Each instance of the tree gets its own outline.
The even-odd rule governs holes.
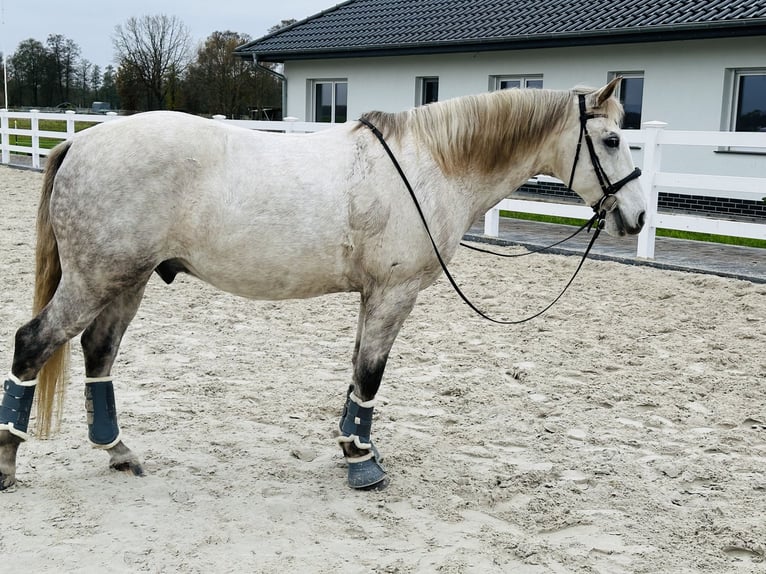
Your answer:
[[[156,15],[130,18],[125,24],[116,26],[113,41],[119,65],[118,75],[126,74],[139,81],[143,88],[145,101],[144,109],[166,108],[169,89],[178,79],[187,67],[190,50],[190,35],[185,25],[176,16]],[[131,87],[128,100],[136,95]],[[124,82],[117,82],[125,88],[129,86]]]
[[[130,110],[135,111],[145,109],[142,103],[145,99],[145,91],[141,84],[141,80],[140,71],[129,62],[123,62],[119,67],[115,76],[114,83],[117,94],[120,100],[120,107],[125,110]]]
[[[272,34],[282,29],[297,23],[297,19],[283,19],[280,23],[272,26],[268,30],[268,34]]]
[[[46,41],[49,64],[49,79],[50,101],[56,103],[67,102],[72,99],[71,91],[75,84],[75,75],[79,64],[80,48],[74,41],[59,34],[50,34]]]
[[[94,99],[100,101],[108,102],[113,110],[122,107],[118,94],[117,79],[117,73],[115,69],[112,65],[108,65],[105,69],[102,77],[102,81]]]
[[[218,113],[237,118],[247,113],[249,105],[252,105],[256,88],[256,73],[252,65],[234,55],[234,49],[250,40],[249,36],[229,31],[222,32],[216,31],[208,37],[198,50],[196,59],[189,67],[185,84],[186,106],[190,112],[212,114]]]
[[[48,55],[42,43],[31,38],[21,42],[13,56],[9,60],[9,68],[16,97],[15,100],[23,105],[27,100],[33,106],[41,106],[41,88],[45,79],[48,60]]]
[[[104,77],[102,74],[100,66],[94,65],[91,72],[91,76],[89,81],[93,96],[97,96],[101,88],[104,81]]]
[[[87,59],[81,59],[75,73],[76,80],[78,91],[77,103],[79,107],[85,107],[89,105],[87,102],[91,94],[91,82],[92,65]]]

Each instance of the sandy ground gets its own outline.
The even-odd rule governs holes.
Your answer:
[[[7,572],[145,572],[488,573],[738,573],[766,571],[766,285],[591,260],[569,293],[545,317],[517,328],[492,325],[472,316],[443,281],[424,292],[396,342],[383,385],[373,431],[392,481],[385,492],[353,492],[345,486],[345,466],[333,438],[348,382],[358,296],[337,295],[306,301],[271,303],[237,299],[184,276],[170,287],[152,278],[143,306],[128,333],[114,374],[124,440],[144,460],[147,475],[140,479],[108,470],[106,454],[88,447],[82,393],[82,365],[77,344],[62,431],[50,441],[31,440],[20,448],[18,485],[1,495],[0,563]],[[32,278],[33,221],[41,175],[0,167],[0,203],[4,217],[0,241],[0,356],[10,366],[14,331],[29,318]],[[457,278],[483,307],[513,319],[537,310],[556,294],[576,265],[574,258],[546,255],[500,262],[463,250],[452,265]]]

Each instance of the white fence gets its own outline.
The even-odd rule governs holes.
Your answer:
[[[741,197],[760,202],[766,198],[766,178],[712,175],[666,172],[662,171],[662,151],[665,146],[705,146],[713,148],[735,148],[752,153],[766,153],[766,134],[760,133],[694,131],[676,131],[664,129],[667,124],[660,122],[645,122],[643,130],[627,130],[623,132],[632,146],[641,146],[643,150],[642,175],[640,179],[647,202],[646,225],[638,237],[637,257],[654,258],[656,229],[660,228],[766,240],[766,224],[753,223],[708,217],[658,213],[658,198],[659,190],[685,195],[716,197],[725,197],[734,192]],[[484,234],[497,237],[499,230],[499,211],[504,210],[588,220],[593,214],[591,208],[587,206],[518,199],[505,199],[486,214]],[[766,173],[766,156],[764,159],[764,173]]]
[[[663,122],[646,122],[643,130],[628,130],[624,132],[631,145],[643,147],[643,155],[641,183],[647,200],[646,224],[638,239],[637,257],[654,258],[655,229],[662,228],[766,240],[766,224],[751,223],[706,217],[658,213],[657,204],[659,190],[688,195],[723,197],[734,192],[739,196],[761,202],[766,195],[766,178],[693,174],[662,171],[662,151],[665,146],[706,146],[714,148],[735,148],[766,154],[766,133],[684,131],[667,130]],[[10,112],[0,109],[0,146],[2,163],[9,164],[11,153],[31,155],[33,168],[40,168],[40,159],[50,151],[40,147],[40,138],[67,139],[75,133],[75,122],[101,122],[116,119],[115,114],[99,115],[66,113]],[[592,211],[588,206],[518,199],[505,199],[485,215],[485,235],[497,237],[499,230],[499,211],[504,210],[583,219],[591,218]],[[331,124],[298,121],[294,118],[278,121],[225,120],[224,116],[213,116],[217,120],[252,129],[289,132],[311,132],[329,128]],[[61,120],[66,122],[66,132],[39,130],[39,121],[43,118],[47,120]],[[11,142],[12,136],[31,136],[31,147],[17,145]],[[19,119],[29,119],[31,129],[20,129],[11,123]]]
[[[47,138],[63,140],[73,136],[75,132],[75,122],[102,122],[118,117],[115,113],[103,115],[76,114],[72,110],[64,113],[46,113],[42,114],[36,110],[28,112],[10,112],[6,110],[0,110],[0,145],[1,163],[10,164],[10,153],[31,155],[33,167],[40,169],[40,157],[48,155],[49,150],[40,147],[40,138]],[[66,125],[66,132],[41,130],[39,126],[40,119],[65,121]],[[31,147],[24,145],[18,145],[14,137],[31,137]],[[28,120],[32,126],[28,129],[17,127],[17,120]]]
[[[28,112],[12,112],[0,109],[0,163],[10,164],[10,153],[31,155],[32,167],[39,169],[41,165],[40,158],[49,155],[49,150],[40,146],[40,138],[46,138],[64,141],[74,135],[76,122],[98,123],[113,120],[119,117],[116,113],[110,112],[104,115],[98,114],[76,114],[73,110],[62,113],[42,113],[36,110]],[[324,123],[302,122],[294,118],[285,118],[285,121],[269,121],[225,120],[225,116],[213,116],[214,119],[252,129],[288,132],[313,132],[329,128],[331,124]],[[40,120],[56,120],[66,122],[66,131],[40,130]],[[17,145],[11,136],[31,137],[31,146]],[[15,124],[17,120],[29,120],[30,129],[18,128]]]

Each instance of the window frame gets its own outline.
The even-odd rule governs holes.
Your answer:
[[[621,127],[624,129],[634,129],[638,130],[642,129],[642,125],[644,120],[643,115],[644,94],[645,80],[645,72],[636,70],[634,71],[628,71],[610,72],[608,75],[608,82],[618,77],[622,77],[624,79],[640,79],[643,81],[639,115],[640,118],[638,127],[630,128]],[[622,81],[615,91],[615,97],[624,105],[624,100],[622,92]]]
[[[542,89],[544,86],[544,78],[543,74],[504,74],[500,75],[494,75],[490,76],[489,87],[490,91],[497,91],[505,89],[531,88],[527,83],[539,81],[541,84],[539,88],[532,87],[532,89]],[[501,87],[501,83],[508,81],[519,81],[519,87],[509,87],[505,88]]]
[[[345,123],[348,119],[348,78],[330,78],[328,79],[313,79],[309,81],[310,85],[310,90],[309,113],[307,114],[313,122],[322,123]],[[327,85],[331,85],[330,122],[324,122],[317,117],[317,88],[322,85]],[[341,122],[337,121],[338,116],[337,113],[339,107],[338,102],[338,85],[345,85],[346,93],[346,100],[345,105],[346,113],[345,117]]]
[[[439,101],[439,76],[418,76],[416,79],[416,90],[415,105],[420,106]],[[431,100],[426,101],[429,90],[428,89],[428,83],[435,84],[436,88],[436,98]]]
[[[745,68],[731,68],[726,70],[726,79],[724,99],[724,116],[721,123],[721,129],[724,131],[737,132],[736,127],[737,119],[739,112],[741,81],[742,76],[766,76],[766,67],[747,67]],[[736,146],[720,147],[717,152],[723,152],[762,155],[766,155],[763,148],[757,148]],[[738,132],[739,133],[750,133],[748,132]]]

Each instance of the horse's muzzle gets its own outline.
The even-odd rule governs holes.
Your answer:
[[[625,236],[626,235],[636,235],[643,229],[645,222],[645,211],[641,211],[637,216],[635,222],[631,223],[624,216],[621,209],[617,208],[607,213],[607,219],[611,219],[606,228],[607,232],[613,235]]]

